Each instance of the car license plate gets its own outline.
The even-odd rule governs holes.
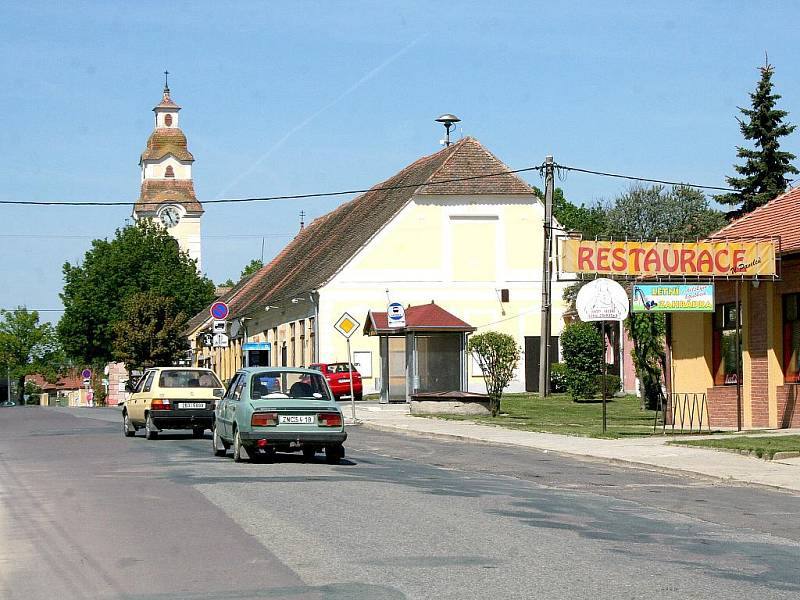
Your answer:
[[[188,403],[178,403],[178,409],[202,409],[206,408],[205,403],[193,402]]]
[[[350,379],[348,378],[342,378],[337,381],[340,383],[349,383],[350,381]]]
[[[314,424],[314,415],[279,415],[279,424]]]

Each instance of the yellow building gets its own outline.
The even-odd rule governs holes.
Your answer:
[[[189,329],[195,364],[211,366],[225,380],[244,364],[299,366],[347,360],[346,340],[333,327],[344,311],[362,322],[370,310],[384,311],[389,301],[410,305],[435,304],[481,331],[494,330],[512,334],[525,353],[509,391],[535,390],[538,386],[538,360],[532,353],[539,347],[544,207],[529,185],[508,172],[508,168],[473,138],[466,138],[409,165],[394,176],[308,225],[268,264],[251,277],[240,282],[222,298],[230,307],[231,344],[226,350],[203,347],[203,334],[209,332],[211,321],[207,310],[191,319]],[[380,389],[379,340],[361,332],[351,338],[353,360],[363,377],[365,395]],[[565,306],[561,298],[564,284],[553,282],[553,336],[560,334]],[[485,391],[477,365],[470,361],[466,386],[473,391]]]

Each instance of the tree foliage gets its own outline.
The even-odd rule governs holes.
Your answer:
[[[606,235],[616,238],[639,238],[651,240],[693,241],[703,237],[725,226],[727,222],[723,213],[711,208],[703,192],[686,186],[676,186],[669,188],[659,185],[652,186],[634,185],[616,199],[608,212],[608,227]]]
[[[582,204],[578,206],[567,200],[561,188],[555,188],[553,195],[553,215],[557,222],[566,230],[580,232],[584,238],[591,239],[605,235],[607,228],[607,217],[605,207],[599,202],[589,206]],[[534,186],[534,191],[540,198],[544,199],[544,193]]]
[[[738,108],[745,118],[738,119],[740,130],[745,140],[752,141],[754,148],[737,147],[737,157],[744,160],[744,164],[733,166],[739,176],[728,177],[726,182],[738,192],[717,196],[716,200],[724,204],[741,205],[741,211],[747,213],[767,202],[785,191],[789,183],[788,174],[798,174],[798,169],[791,164],[796,155],[780,150],[779,139],[792,133],[796,126],[783,121],[789,115],[786,111],[776,108],[776,103],[782,96],[773,92],[772,76],[775,71],[771,65],[767,64],[761,68],[761,78],[754,93],[750,93],[751,109]]]
[[[18,386],[20,404],[24,403],[25,376],[37,373],[54,382],[64,361],[54,328],[50,323],[39,323],[39,315],[37,311],[29,311],[22,306],[12,311],[0,310],[0,365],[3,371],[2,376],[9,370],[11,378],[17,382]]]
[[[604,347],[602,335],[594,324],[583,322],[573,322],[566,327],[561,336],[562,355],[567,371],[567,388],[573,400],[593,398],[598,388],[598,376],[602,374]]]
[[[188,317],[177,309],[177,303],[174,298],[157,295],[154,291],[135,293],[123,302],[121,319],[114,324],[114,359],[126,363],[130,368],[141,369],[159,365],[171,365],[182,359],[189,348],[188,339],[181,333]]]
[[[501,399],[503,391],[510,383],[521,356],[521,352],[513,337],[507,334],[491,331],[471,336],[468,343],[468,349],[475,357],[483,371],[483,375],[490,401],[490,410],[493,417],[499,412]]]
[[[116,231],[114,239],[94,240],[81,265],[65,264],[63,268],[65,283],[61,297],[65,307],[65,312],[57,328],[62,345],[69,356],[89,365],[112,361],[115,324],[122,319],[125,303],[130,297],[142,292],[152,292],[158,296],[174,299],[176,314],[195,315],[214,299],[214,285],[210,280],[198,274],[196,264],[187,254],[180,251],[177,242],[163,228],[148,221],[143,220]]]
[[[662,376],[666,371],[666,357],[664,347],[664,339],[666,327],[665,316],[659,313],[632,313],[626,321],[626,329],[633,342],[633,361],[641,387],[643,408],[654,410],[659,407],[664,400],[662,381]]]
[[[244,268],[240,274],[240,280],[244,278],[254,274],[261,269],[264,265],[263,261],[259,259],[252,259]]]

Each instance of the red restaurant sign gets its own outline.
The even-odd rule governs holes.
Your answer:
[[[635,241],[608,241],[564,239],[561,249],[561,271],[569,273],[593,273],[623,276],[686,276],[709,277],[737,276],[743,277],[772,276],[776,274],[776,249],[774,240],[753,241],[727,240],[682,243]]]

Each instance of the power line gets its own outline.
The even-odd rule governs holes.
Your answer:
[[[206,200],[198,202],[205,205],[210,204],[242,203],[316,198],[358,194],[374,191],[384,191],[435,186],[458,182],[502,176],[524,172],[541,170],[539,166],[518,169],[471,176],[447,179],[434,182],[426,182],[385,186],[378,186],[369,188],[317,193],[284,195],[257,197]],[[133,206],[137,207],[162,206],[166,201],[141,202],[119,201],[92,201],[88,202],[70,201],[38,201],[0,200],[0,205],[49,206],[78,206],[82,207],[97,206]],[[174,201],[180,205],[180,200]]]
[[[740,190],[729,188],[714,186],[709,186],[684,182],[679,182],[663,180],[634,176],[598,171],[556,164],[555,167],[562,170],[579,172],[587,174],[645,182],[654,183],[677,186],[681,186],[729,192],[737,192]]]

